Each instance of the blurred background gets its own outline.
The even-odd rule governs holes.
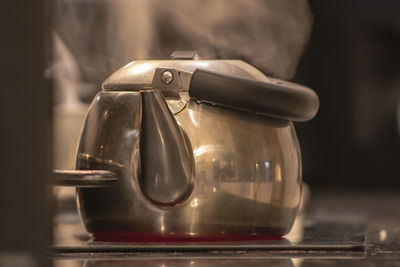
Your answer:
[[[400,153],[400,14],[400,1],[353,1],[310,1],[314,22],[310,40],[298,67],[295,80],[316,90],[320,98],[320,111],[313,121],[296,125],[303,152],[304,179],[312,185],[337,185],[351,187],[389,187],[395,185],[394,189],[400,185],[400,173],[399,169]]]
[[[46,266],[42,256],[47,254],[46,246],[50,243],[53,205],[51,191],[51,169],[56,168],[74,168],[74,155],[82,121],[90,102],[105,78],[124,64],[136,59],[167,59],[174,50],[197,50],[204,59],[222,58],[241,59],[257,67],[268,75],[297,82],[313,88],[320,96],[320,111],[312,121],[295,124],[302,149],[304,179],[311,187],[368,188],[374,190],[379,187],[397,190],[400,185],[399,155],[400,141],[400,2],[395,0],[376,1],[370,0],[327,1],[319,0],[188,1],[134,0],[50,0],[34,1],[7,1],[2,10],[0,27],[2,33],[0,70],[3,88],[0,92],[1,157],[0,180],[0,266]]]

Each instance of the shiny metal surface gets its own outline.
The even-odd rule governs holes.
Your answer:
[[[115,172],[120,179],[116,184],[103,188],[77,188],[79,210],[86,228],[98,240],[122,239],[156,241],[183,240],[265,239],[286,234],[292,226],[301,199],[301,159],[297,138],[291,122],[198,102],[188,99],[170,99],[167,106],[160,91],[147,89],[139,91],[101,91],[92,103],[84,126],[78,151],[77,169],[109,170]],[[259,71],[241,61],[195,61],[191,62],[178,60],[177,64],[187,70],[200,66],[247,78],[267,80]],[[122,86],[145,86],[154,78],[149,76],[149,67],[156,71],[152,63],[131,63],[110,77],[103,86],[112,83]],[[157,61],[158,67],[165,63]]]
[[[97,187],[106,186],[110,185],[115,182],[119,180],[113,172],[105,170],[54,170],[53,172],[54,184],[60,186],[64,186],[87,187]]]
[[[141,166],[140,170],[139,181],[141,191],[148,199],[159,204],[166,205],[170,205],[175,204],[188,196],[192,188],[192,179],[194,167],[192,157],[192,152],[189,144],[182,131],[168,107],[160,91],[146,91],[141,94],[142,102],[142,115],[140,145],[140,162]]]
[[[171,207],[163,207],[150,202],[144,195],[139,185],[139,165],[140,96],[137,92],[100,92],[90,110],[82,136],[79,151],[77,168],[82,169],[109,169],[117,173],[122,180],[109,188],[91,189],[78,189],[78,202],[83,221],[90,233],[135,233],[139,236],[148,233],[164,237],[226,237],[244,234],[282,235],[288,232],[293,222],[300,201],[301,175],[299,148],[292,123],[269,119],[227,109],[190,101],[187,109],[174,117],[191,142],[195,164],[194,188],[189,197],[183,202]],[[119,164],[104,164],[109,159]],[[91,155],[90,159],[81,155]]]
[[[166,70],[168,71],[164,71],[162,74],[161,78],[164,83],[167,84],[171,83],[173,81],[174,77],[172,73],[173,72]]]

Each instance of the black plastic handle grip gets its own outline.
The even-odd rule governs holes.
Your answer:
[[[201,101],[213,103],[258,113],[264,115],[287,120],[300,121],[305,121],[314,117],[319,107],[319,99],[315,92],[309,88],[297,84],[281,81],[274,81],[270,83],[247,79],[224,75],[199,69],[193,73],[189,90],[190,97]]]

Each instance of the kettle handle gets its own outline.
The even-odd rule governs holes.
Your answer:
[[[265,115],[287,120],[300,121],[305,121],[314,117],[317,112],[319,105],[318,97],[314,91],[307,87],[284,81],[278,80],[270,82],[264,82],[225,75],[200,69],[197,69],[192,76],[189,90],[189,94],[191,98],[222,105],[258,113]]]

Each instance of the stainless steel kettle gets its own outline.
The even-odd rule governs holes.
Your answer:
[[[78,150],[76,172],[58,172],[59,183],[77,186],[77,202],[81,217],[87,230],[97,240],[159,241],[200,240],[243,240],[262,239],[285,235],[289,231],[294,221],[301,197],[301,162],[300,151],[292,120],[306,121],[316,114],[319,105],[318,98],[311,89],[295,84],[267,77],[255,68],[239,60],[191,60],[177,56],[175,60],[145,61],[133,61],[113,74],[102,84],[102,89],[93,100],[84,125]]]

